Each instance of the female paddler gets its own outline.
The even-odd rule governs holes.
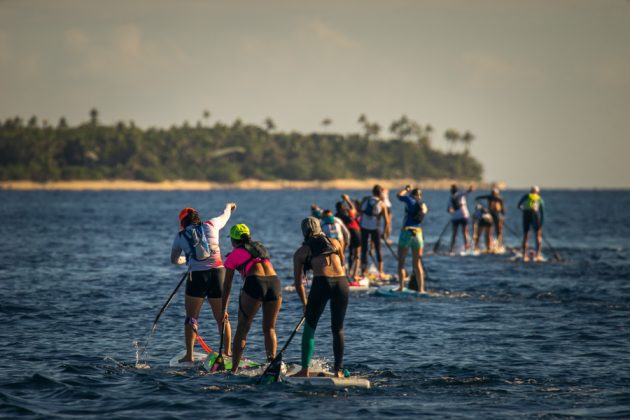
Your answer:
[[[232,360],[232,373],[236,373],[246,344],[246,337],[257,312],[262,305],[263,311],[262,322],[267,360],[271,361],[275,357],[277,345],[275,326],[282,301],[282,290],[281,283],[271,263],[268,251],[261,243],[252,240],[249,228],[243,224],[235,224],[230,230],[229,236],[234,249],[227,257],[225,263],[226,270],[225,287],[222,306],[225,319],[227,319],[227,310],[235,270],[239,272],[244,282],[239,298],[238,322],[234,340],[234,346]]]
[[[236,208],[236,203],[227,203],[222,214],[203,223],[198,213],[194,208],[184,208],[179,212],[180,229],[173,241],[171,253],[171,262],[179,265],[181,252],[184,251],[188,265],[188,279],[186,283],[185,302],[186,315],[185,322],[185,332],[186,354],[179,362],[193,362],[193,350],[197,333],[198,319],[205,297],[207,298],[218,326],[220,335],[222,331],[224,318],[222,307],[223,284],[225,275],[219,244],[219,232],[225,225]],[[225,318],[226,350],[227,354],[231,354],[231,331],[229,320]]]
[[[314,348],[314,336],[318,321],[324,311],[326,304],[330,299],[331,325],[333,337],[334,365],[334,374],[339,377],[343,377],[344,332],[343,325],[348,302],[348,284],[345,270],[343,266],[344,258],[341,244],[337,239],[328,238],[322,233],[319,220],[313,217],[308,217],[302,221],[301,228],[304,238],[303,245],[294,253],[294,278],[296,290],[304,306],[305,321],[302,339],[302,355],[301,360],[302,370],[294,376],[309,376],[309,367]],[[307,299],[305,290],[302,280],[306,271],[312,269],[314,275],[310,292]]]

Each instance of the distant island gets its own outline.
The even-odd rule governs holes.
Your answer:
[[[199,120],[194,126],[187,123],[166,129],[158,128],[141,129],[131,122],[120,122],[114,125],[99,124],[97,111],[92,109],[89,121],[70,127],[63,118],[54,126],[33,116],[25,123],[20,117],[8,118],[0,126],[0,182],[27,181],[39,182],[129,180],[155,183],[182,180],[230,184],[251,182],[296,181],[366,180],[371,179],[389,180],[409,179],[428,182],[449,179],[481,181],[483,170],[481,163],[470,155],[468,148],[474,137],[469,131],[462,134],[453,129],[446,130],[443,137],[453,145],[461,144],[465,147],[458,152],[444,152],[432,147],[433,128],[429,125],[423,126],[404,116],[390,124],[387,137],[381,136],[381,127],[361,115],[358,120],[361,131],[355,134],[328,133],[329,119],[322,120],[323,132],[313,133],[284,132],[278,129],[270,118],[261,126],[235,121],[229,125],[218,122],[209,125],[209,112],[204,112],[205,123]]]

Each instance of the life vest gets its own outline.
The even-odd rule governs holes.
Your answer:
[[[308,255],[304,263],[304,272],[313,268],[311,263],[312,259],[319,256],[325,255],[339,254],[339,250],[332,244],[329,238],[324,235],[315,235],[317,236],[312,236],[305,240],[304,243],[310,250],[310,255]]]
[[[197,261],[202,261],[210,258],[212,253],[208,242],[204,232],[202,224],[188,225],[180,234],[185,238],[191,250],[189,255]]]
[[[251,261],[258,259],[258,262],[267,261],[270,259],[270,255],[268,251],[261,242],[255,241],[250,242],[252,243],[244,243],[238,246],[242,248],[250,254],[250,258],[235,268],[239,271],[242,272],[247,266]]]
[[[540,205],[541,199],[540,195],[534,193],[530,193],[527,197],[523,204],[523,208],[525,211],[529,211],[538,212],[540,208]]]
[[[377,197],[371,196],[366,202],[366,203],[363,210],[363,214],[374,217],[378,216],[379,212],[378,204],[381,200]]]
[[[409,220],[416,224],[421,224],[425,216],[423,205],[424,204],[421,200],[417,200],[410,208],[406,208],[408,220]]]
[[[327,216],[322,218],[321,224],[322,230],[328,238],[341,239],[343,235],[340,228],[338,224],[335,220],[334,216]]]

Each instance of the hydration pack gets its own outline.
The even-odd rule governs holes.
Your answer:
[[[378,209],[378,205],[377,205],[380,201],[380,199],[373,196],[367,200],[363,213],[364,214],[370,216],[376,217],[379,214]]]
[[[340,228],[333,217],[331,215],[330,217],[326,217],[322,219],[322,230],[326,235],[327,237],[337,239],[341,239],[343,235]]]
[[[416,203],[412,206],[411,207],[408,213],[409,220],[413,221],[416,224],[421,224],[425,216],[425,214],[423,210],[423,202],[421,201],[416,201]]]
[[[209,244],[203,230],[203,226],[200,224],[195,225],[188,225],[181,233],[186,240],[191,250],[190,254],[195,260],[200,261],[208,259],[212,255]]]
[[[244,249],[250,254],[250,258],[240,265],[236,267],[238,271],[242,271],[250,262],[256,259],[260,259],[261,261],[265,261],[270,259],[270,255],[268,251],[261,242],[255,241],[250,242],[252,243],[244,243],[239,246]]]
[[[310,237],[304,241],[304,244],[307,245],[310,250],[311,254],[306,259],[304,266],[304,273],[308,270],[312,269],[311,260],[316,257],[323,255],[331,255],[339,252],[338,250],[325,235],[319,235]]]
[[[524,209],[529,211],[538,212],[540,207],[540,199],[541,201],[540,195],[531,193],[529,194],[528,194],[527,198],[524,203]]]

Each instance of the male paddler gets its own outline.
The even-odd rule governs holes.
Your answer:
[[[422,201],[422,194],[421,190],[417,188],[413,189],[408,185],[397,193],[397,198],[405,204],[405,215],[398,242],[398,273],[400,284],[399,291],[404,290],[404,266],[407,253],[410,249],[412,257],[412,266],[415,277],[418,280],[419,292],[424,293],[424,273],[421,260],[423,251],[423,236],[421,224],[428,211],[426,204]]]
[[[334,374],[338,377],[343,377],[344,332],[343,327],[348,301],[348,295],[349,289],[345,270],[343,265],[344,257],[341,243],[336,239],[326,237],[322,231],[318,218],[308,217],[300,223],[304,241],[294,254],[294,278],[296,291],[304,306],[305,321],[302,342],[301,370],[296,376],[309,376],[309,367],[314,348],[314,341],[315,329],[328,301],[330,300],[331,323],[333,338],[334,364]],[[307,299],[302,279],[307,270],[313,270],[313,277],[311,289]]]
[[[524,261],[528,261],[530,259],[527,253],[529,234],[530,227],[534,229],[536,236],[536,251],[535,260],[538,261],[542,260],[542,228],[544,221],[544,202],[540,194],[540,188],[537,186],[532,186],[529,194],[525,194],[518,202],[517,207],[523,211],[523,232],[522,253]]]

